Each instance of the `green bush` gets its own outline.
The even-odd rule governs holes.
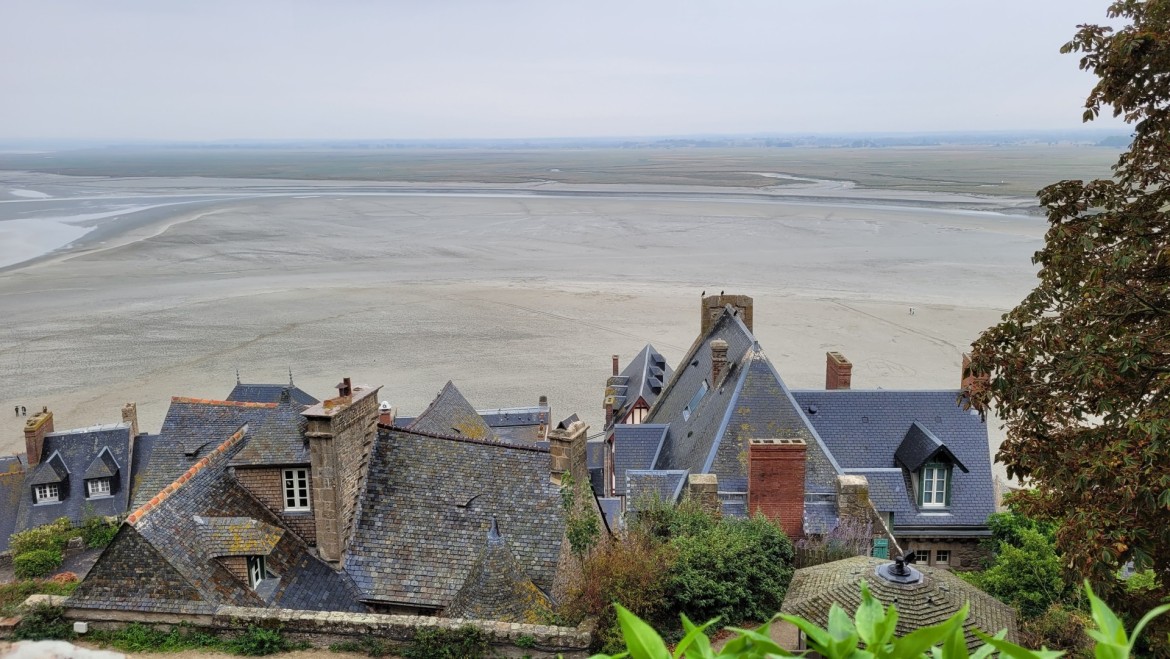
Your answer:
[[[224,642],[216,636],[196,630],[185,624],[174,626],[168,632],[138,623],[132,623],[122,629],[114,630],[94,630],[87,638],[104,646],[111,646],[129,653],[152,652],[176,652],[195,649],[224,649]]]
[[[1022,618],[1031,619],[1040,616],[1053,604],[1065,600],[1069,590],[1063,578],[1061,561],[1050,538],[1037,529],[1020,528],[1015,531],[1017,544],[1001,541],[992,564],[983,572],[970,575],[968,579],[990,594],[1018,609]]]
[[[119,528],[118,524],[110,523],[100,517],[90,517],[85,520],[80,530],[83,538],[87,547],[92,548],[102,548],[108,546],[114,538]]]
[[[37,550],[55,550],[59,552],[64,550],[68,539],[77,535],[70,520],[63,517],[51,523],[20,532],[12,534],[10,538],[10,549],[14,556]]]
[[[1068,652],[1068,656],[1077,659],[1090,659],[1093,655],[1091,640],[1085,631],[1092,622],[1087,616],[1078,611],[1070,609],[1059,603],[1054,603],[1041,615],[1033,619],[1023,621],[1020,626],[1020,638],[1026,645],[1059,648]]]
[[[483,631],[476,627],[468,625],[455,630],[439,629],[420,629],[409,643],[401,649],[403,659],[480,659],[491,656],[492,650],[490,637]]]
[[[13,561],[14,574],[17,578],[26,579],[38,578],[48,576],[63,563],[63,555],[59,549],[35,549],[14,556]]]
[[[668,574],[666,591],[670,610],[699,619],[719,618],[732,621],[753,621],[765,620],[780,607],[793,573],[793,546],[778,526],[760,515],[747,520],[725,519],[710,527],[688,526],[698,532],[673,538],[670,543],[675,551],[675,560]]]
[[[688,659],[763,659],[774,656],[796,656],[772,641],[768,630],[773,621],[784,620],[803,632],[809,650],[826,659],[924,659],[951,659],[986,658],[994,654],[1015,659],[1055,659],[1063,654],[1046,650],[1032,651],[1004,640],[1005,631],[993,637],[975,632],[986,644],[972,654],[968,653],[964,631],[968,610],[966,606],[945,622],[917,630],[903,637],[894,637],[898,617],[895,606],[884,607],[872,597],[864,582],[861,587],[862,601],[852,619],[835,603],[830,609],[828,630],[797,616],[778,614],[757,629],[726,628],[734,635],[717,653],[713,650],[706,632],[717,620],[696,627],[684,614],[681,621],[687,634],[671,652],[662,638],[652,627],[624,608],[616,605],[629,659],[670,659],[684,656]],[[1150,621],[1170,609],[1170,605],[1163,605],[1147,613],[1130,633],[1104,602],[1095,596],[1085,584],[1095,626],[1086,632],[1096,642],[1094,653],[1100,659],[1126,659],[1134,655],[1136,640]],[[599,654],[592,659],[616,659]]]
[[[26,611],[21,621],[16,627],[13,638],[17,640],[59,640],[72,641],[76,636],[71,625],[64,617],[64,608],[47,604],[39,604]]]
[[[522,635],[517,638],[514,644],[517,647],[526,649],[535,647],[536,643],[535,638],[530,635]]]
[[[57,583],[50,580],[30,579],[16,581],[5,584],[0,584],[0,616],[6,617],[17,614],[20,608],[30,595],[39,593],[68,596],[78,587],[78,582],[66,583]]]
[[[228,641],[225,648],[231,653],[247,656],[262,656],[289,651],[303,646],[289,641],[278,628],[270,628],[255,626],[249,626],[246,632]]]

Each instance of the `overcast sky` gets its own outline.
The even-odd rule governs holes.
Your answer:
[[[1056,129],[1077,128],[1093,77],[1077,69],[1077,56],[1058,53],[1080,22],[1103,22],[1107,0],[881,0],[655,1],[363,0],[298,1],[194,0],[184,2],[3,0],[0,9],[0,138],[75,138],[128,139],[557,137],[698,134]]]

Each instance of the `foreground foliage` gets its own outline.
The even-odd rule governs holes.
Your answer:
[[[66,596],[72,594],[78,585],[77,581],[63,582],[55,579],[51,580],[30,579],[16,581],[0,585],[0,616],[7,617],[15,615],[28,597],[34,594],[44,594]]]
[[[593,549],[582,561],[581,573],[571,586],[562,612],[569,625],[587,617],[597,618],[596,647],[611,651],[621,645],[621,631],[612,602],[620,602],[629,610],[680,637],[684,630],[675,626],[678,612],[700,619],[716,617],[734,621],[764,620],[780,606],[793,572],[793,546],[776,524],[762,517],[743,520],[729,519],[704,511],[696,502],[685,500],[677,506],[663,501],[639,502],[639,512],[624,535]]]
[[[191,650],[203,650],[224,652],[244,656],[264,656],[309,647],[308,644],[291,642],[277,629],[249,626],[245,632],[231,637],[223,637],[208,633],[184,624],[173,626],[170,630],[165,631],[137,623],[132,623],[121,629],[115,630],[95,630],[87,638],[103,646],[113,647],[126,652],[177,652]],[[48,636],[43,638],[63,638],[58,636]]]
[[[634,659],[764,659],[775,656],[799,656],[776,644],[768,634],[771,623],[782,621],[792,624],[805,635],[808,649],[827,659],[982,659],[996,655],[1016,659],[1052,659],[1063,656],[1062,651],[1030,650],[1005,640],[1003,631],[993,637],[976,632],[985,644],[973,653],[968,652],[963,626],[969,612],[966,606],[942,624],[921,628],[903,637],[894,637],[898,616],[895,605],[884,607],[871,595],[864,581],[861,587],[862,601],[852,619],[835,603],[830,610],[828,630],[797,616],[778,614],[769,622],[755,629],[726,628],[736,635],[716,653],[706,632],[717,620],[696,627],[684,614],[681,620],[687,633],[672,653],[660,635],[649,625],[621,606],[616,605],[626,650],[616,655],[595,655],[594,659],[617,659],[623,657]],[[1094,641],[1096,659],[1125,659],[1132,656],[1137,638],[1150,621],[1169,610],[1170,605],[1164,605],[1146,614],[1129,633],[1117,615],[1085,585],[1095,627],[1087,631]]]

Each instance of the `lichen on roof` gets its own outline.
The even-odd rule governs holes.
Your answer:
[[[444,613],[445,617],[471,619],[496,620],[506,622],[540,624],[553,609],[550,600],[533,582],[520,566],[493,518],[487,534],[487,540],[462,586]]]
[[[248,517],[208,517],[194,516],[199,540],[209,557],[269,555],[284,533],[283,529],[270,525]]]

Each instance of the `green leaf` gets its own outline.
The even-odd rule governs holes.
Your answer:
[[[1027,649],[1002,639],[988,636],[977,631],[974,633],[987,644],[993,647],[999,652],[1001,656],[1013,659],[1056,659],[1063,656],[1066,653],[1060,651],[1042,650],[1035,651]]]
[[[814,645],[824,648],[829,646],[832,640],[831,636],[827,632],[815,624],[800,617],[784,614],[780,614],[781,619],[792,624],[804,633],[810,645]]]
[[[619,621],[627,647],[631,659],[671,659],[670,653],[661,637],[645,622],[619,604],[615,603]]]
[[[1133,630],[1129,642],[1129,649],[1131,652],[1135,643],[1141,632],[1149,622],[1170,610],[1170,604],[1166,604],[1155,608],[1147,613],[1137,624]]]
[[[716,623],[718,618],[712,619],[700,626],[695,626],[685,614],[680,614],[686,634],[676,647],[672,659],[678,659],[684,656],[688,659],[709,659],[714,657],[709,640],[705,633],[705,629]]]
[[[880,602],[873,597],[869,589],[867,582],[863,580],[860,585],[862,598],[855,615],[856,629],[861,640],[870,648],[887,645],[896,630],[897,614],[892,606],[886,611]]]
[[[1121,621],[1105,603],[1096,596],[1087,579],[1085,585],[1087,596],[1090,601],[1092,617],[1100,632],[1099,641],[1109,645],[1128,648],[1129,644],[1124,625]]]
[[[897,657],[918,657],[927,652],[928,649],[938,644],[948,637],[956,629],[961,629],[962,624],[967,618],[968,608],[966,604],[963,608],[946,621],[940,624],[921,628],[905,636],[894,641],[894,648],[893,655]]]
[[[745,656],[762,656],[765,654],[786,657],[798,656],[776,644],[767,633],[765,626],[757,630],[750,630],[726,626],[725,631],[730,631],[736,633],[737,637],[728,642],[718,656],[723,657],[740,657],[745,655],[745,651],[749,650],[753,652]]]

